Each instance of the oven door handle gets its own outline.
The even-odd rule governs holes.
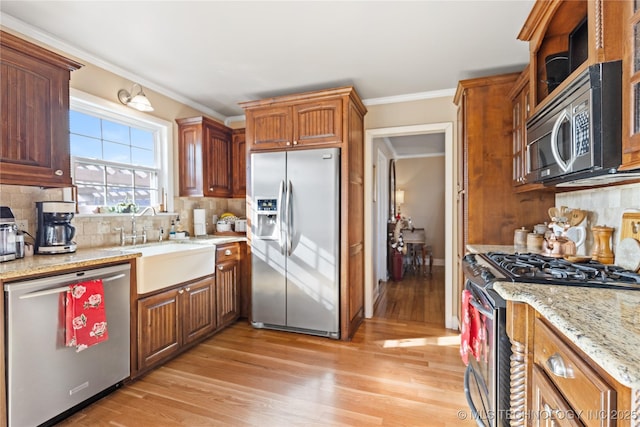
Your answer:
[[[472,413],[472,415],[476,422],[479,427],[486,427],[477,408],[474,403],[471,396],[470,383],[470,377],[474,371],[470,363],[465,370],[464,379],[464,390],[465,396]]]
[[[479,313],[492,320],[494,319],[494,316],[493,311],[489,310],[484,307],[476,300],[472,298],[470,298],[470,304],[479,311]]]

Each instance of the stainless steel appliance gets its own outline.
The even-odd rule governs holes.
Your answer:
[[[44,423],[50,424],[100,397],[117,386],[130,375],[130,265],[126,264],[37,279],[4,284],[6,311],[6,342],[8,421],[10,427],[35,426]],[[75,348],[65,346],[64,295],[70,284],[99,278],[103,281],[105,306],[109,336],[107,340],[77,353]]]
[[[251,177],[252,313],[252,323],[254,327],[276,329],[339,338],[339,250],[340,150],[336,148],[263,153],[251,154]]]
[[[506,303],[493,288],[493,283],[497,281],[507,281],[528,283],[532,285],[554,285],[635,290],[640,291],[640,274],[612,265],[606,265],[593,261],[582,263],[572,263],[561,258],[555,258],[529,253],[508,254],[499,252],[492,252],[484,254],[468,254],[463,259],[463,269],[465,277],[465,289],[470,291],[472,295],[471,304],[479,311],[481,322],[486,327],[486,355],[477,359],[470,355],[465,376],[465,395],[479,426],[506,426],[516,416],[510,412],[513,400],[517,401],[518,396],[510,396],[510,365],[511,347],[506,332]]]
[[[541,182],[552,184],[575,181],[606,174],[615,174],[621,163],[621,142],[622,130],[620,117],[622,108],[621,94],[622,70],[620,61],[594,64],[581,74],[549,103],[527,121],[526,177],[529,182]]]
[[[54,254],[75,252],[77,248],[76,243],[72,240],[75,235],[75,227],[70,225],[75,213],[75,203],[63,201],[44,201],[42,202],[36,202],[37,216],[37,222],[38,226],[36,236],[36,253],[43,254]]]
[[[16,259],[16,243],[17,227],[14,216],[10,208],[5,206],[0,206],[0,262],[2,262]]]

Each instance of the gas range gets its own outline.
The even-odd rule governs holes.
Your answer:
[[[491,283],[498,281],[506,281],[539,284],[601,288],[624,290],[640,290],[640,274],[614,265],[606,265],[596,261],[590,260],[583,262],[570,262],[563,258],[556,258],[533,253],[515,253],[490,252],[481,254],[470,254],[465,256],[465,271],[476,271],[472,276],[476,276],[475,284],[484,288],[491,289]]]

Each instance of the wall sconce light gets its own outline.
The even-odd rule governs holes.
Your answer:
[[[399,216],[400,214],[400,207],[403,203],[404,205],[404,191],[402,190],[396,190],[395,195],[395,199],[397,206],[397,212]]]
[[[131,92],[128,92],[124,89],[119,90],[117,95],[119,101],[123,104],[143,112],[155,111],[139,84],[134,83],[132,87]],[[135,91],[136,87],[139,88],[137,92]]]

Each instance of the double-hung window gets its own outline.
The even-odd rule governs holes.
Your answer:
[[[80,212],[134,212],[141,207],[160,205],[169,189],[168,137],[170,129],[168,123],[121,106],[88,95],[74,92],[71,96],[71,106],[69,115],[70,127],[70,143],[71,163],[73,182],[77,189],[77,199]]]

